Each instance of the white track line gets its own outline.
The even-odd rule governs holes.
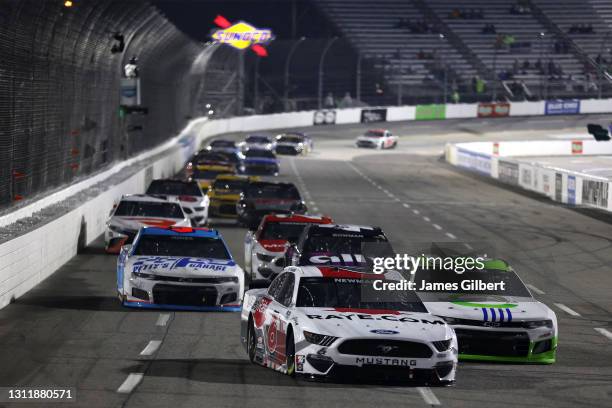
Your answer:
[[[141,351],[140,355],[143,356],[149,356],[154,354],[159,348],[162,342],[159,340],[151,340],[143,350]]]
[[[118,393],[128,394],[132,392],[137,385],[143,380],[144,374],[142,373],[130,373],[126,379],[117,390]]]
[[[606,337],[611,340],[612,340],[612,332],[609,331],[603,328],[594,328],[595,331]]]
[[[168,322],[170,318],[170,314],[160,314],[157,320],[156,325],[159,326],[165,326]]]
[[[424,221],[429,222],[431,221],[429,217],[424,216],[423,219]]]
[[[402,207],[409,208],[411,207],[410,204],[405,203],[401,204],[404,206]]]
[[[567,306],[563,304],[559,303],[554,303],[555,306],[560,309],[564,311],[570,315],[577,317],[578,317],[582,316],[577,312],[573,310]]]
[[[440,402],[433,392],[429,387],[417,387],[417,389],[426,404],[433,406],[437,406],[442,404]]]
[[[526,285],[529,289],[537,294],[542,295],[546,294],[545,293],[545,292],[538,288],[533,285],[529,284],[526,284]]]
[[[438,230],[442,230],[442,227],[440,225],[433,223],[435,224],[432,224],[433,227]]]
[[[415,215],[421,214],[420,213],[420,211],[415,209],[412,210]]]
[[[457,239],[457,237],[451,233],[449,232],[448,231],[445,235],[451,239]]]

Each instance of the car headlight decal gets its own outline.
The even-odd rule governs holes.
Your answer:
[[[339,338],[334,336],[324,335],[307,331],[304,330],[303,333],[306,340],[310,343],[325,346],[330,346]]]

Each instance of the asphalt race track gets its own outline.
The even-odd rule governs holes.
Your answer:
[[[321,383],[293,379],[249,363],[239,341],[239,315],[235,313],[203,313],[130,310],[120,307],[115,296],[115,257],[103,254],[101,239],[36,288],[0,312],[0,386],[33,386],[75,387],[77,401],[67,407],[347,407],[389,407],[439,405],[451,407],[612,407],[612,340],[596,327],[612,331],[612,229],[607,217],[573,210],[533,195],[516,191],[453,168],[439,158],[446,141],[533,139],[583,131],[585,123],[606,117],[587,118],[576,116],[532,119],[455,120],[387,125],[401,137],[397,151],[356,150],[351,142],[366,126],[319,127],[308,129],[315,139],[315,152],[307,158],[283,158],[280,178],[296,181],[312,212],[331,215],[338,222],[381,225],[399,253],[417,243],[437,241],[484,242],[494,244],[498,256],[509,261],[538,298],[556,311],[559,321],[560,342],[557,363],[549,366],[476,363],[460,363],[455,387],[440,388]],[[225,224],[219,226],[238,261],[242,264],[244,229]],[[15,403],[9,406],[42,406],[38,403]]]

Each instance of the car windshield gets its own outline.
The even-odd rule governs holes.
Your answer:
[[[277,141],[281,143],[299,143],[303,140],[298,136],[295,136],[283,135],[277,138]]]
[[[127,201],[123,199],[118,206],[114,214],[116,216],[128,216],[151,217],[157,217],[181,219],[185,217],[180,205],[176,203],[164,202]]]
[[[305,223],[289,222],[267,222],[261,232],[260,239],[267,240],[287,240],[292,242],[296,242],[306,225]]]
[[[169,180],[153,180],[149,186],[145,194],[151,194],[174,195],[203,196],[201,191],[196,182],[188,182]]]
[[[324,232],[326,233],[317,233],[308,237],[304,245],[300,260],[300,265],[326,265],[367,267],[366,253],[364,255],[364,247],[386,245],[389,247],[387,252],[391,253],[393,252],[387,239],[383,234],[364,234],[345,231]]]
[[[301,199],[298,191],[296,187],[290,184],[289,185],[281,184],[251,184],[246,191],[246,197],[254,199],[288,199],[299,200]]]
[[[367,131],[365,134],[365,136],[372,137],[383,137],[384,133],[379,131]]]
[[[264,136],[249,136],[244,140],[248,143],[260,144],[264,144],[271,143],[271,141],[268,137]]]
[[[457,273],[452,270],[430,269],[420,269],[416,271],[414,279],[416,288],[419,289],[423,286],[423,281],[433,283],[453,283],[457,284],[459,288],[462,281],[468,280],[481,281],[485,283],[492,283],[505,282],[505,290],[478,290],[468,291],[459,289],[457,290],[423,290],[423,292],[430,292],[449,293],[454,295],[469,294],[495,295],[523,297],[531,297],[529,291],[518,277],[513,271],[497,270],[499,269],[466,270],[461,273]]]
[[[231,152],[233,153],[227,152],[219,152],[219,153],[224,159],[227,162],[235,164],[239,163],[241,160],[240,154],[236,152]]]
[[[187,236],[179,235],[174,236],[172,235],[142,235],[138,241],[134,253],[135,255],[158,256],[174,256],[204,258],[222,259],[226,260],[231,258],[225,246],[221,240],[217,238]]]
[[[221,153],[217,152],[209,152],[205,151],[205,152],[200,153],[194,157],[193,161],[197,164],[203,163],[218,162],[225,162],[227,161],[227,157]]]
[[[235,148],[235,142],[226,140],[217,140],[210,143],[211,148]]]
[[[369,279],[339,278],[327,277],[305,277],[300,279],[297,298],[296,307],[343,308],[389,310],[416,312],[428,312],[414,291],[383,291],[375,290],[373,286],[373,280]]]
[[[245,152],[245,157],[250,158],[256,157],[271,158],[273,159],[276,158],[275,154],[271,151],[270,150],[266,150],[250,149]]]
[[[248,182],[244,180],[216,180],[213,184],[213,189],[223,190],[240,191],[244,189]]]

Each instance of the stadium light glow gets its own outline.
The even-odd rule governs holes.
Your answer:
[[[69,0],[65,0],[64,3],[64,7],[68,8],[72,7],[74,3],[72,2],[74,1]]]

